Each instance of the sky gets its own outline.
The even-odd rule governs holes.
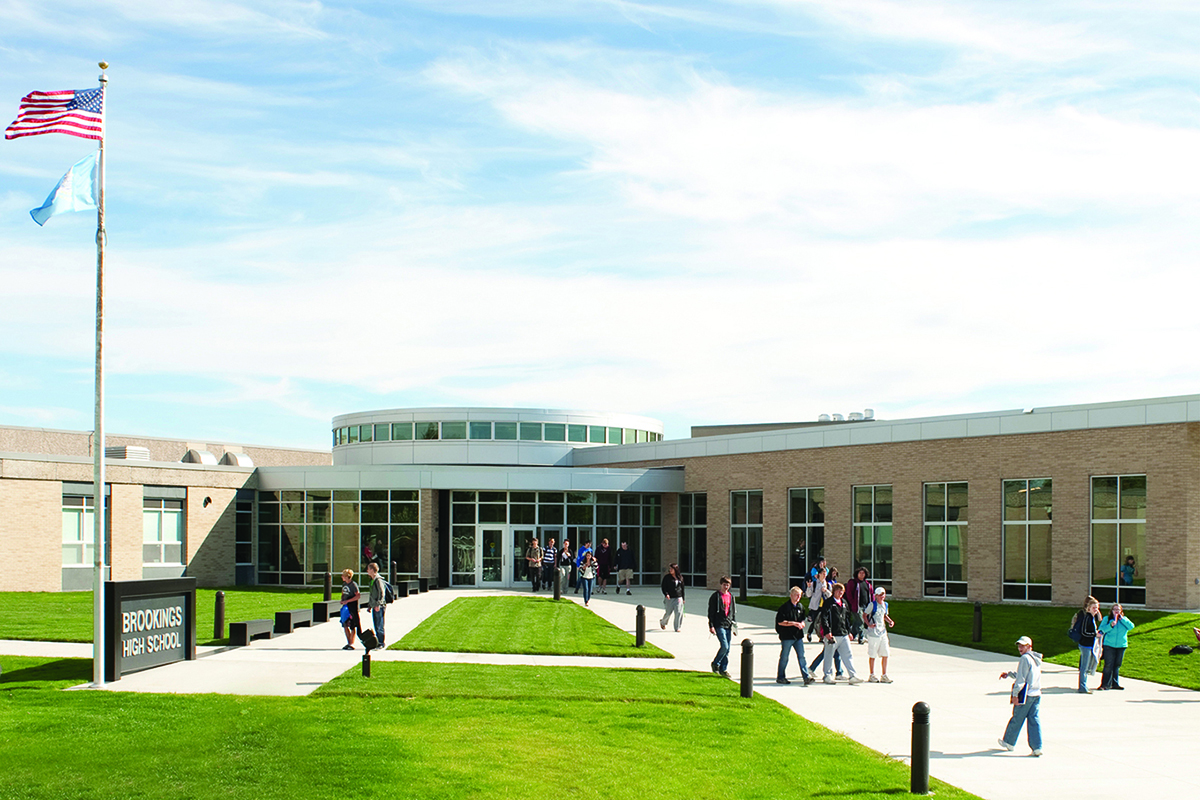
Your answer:
[[[332,416],[355,411],[426,406],[515,406],[637,413],[663,420],[667,439],[688,436],[691,425],[808,420],[870,408],[886,419],[1198,393],[1196,271],[1200,240],[1200,5],[1192,2],[716,0],[686,3],[585,0],[414,0],[299,2],[288,0],[0,0],[0,112],[12,119],[27,92],[96,87],[99,61],[107,61],[106,429],[111,433],[328,449]],[[28,215],[95,142],[50,134],[0,144],[0,424],[90,431],[93,415],[95,213],[59,214],[40,229]]]

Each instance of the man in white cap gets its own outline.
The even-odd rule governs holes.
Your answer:
[[[882,587],[877,587],[874,591],[873,600],[861,610],[863,621],[866,627],[866,638],[868,646],[869,672],[868,682],[893,683],[887,672],[890,653],[890,645],[887,629],[895,625],[888,613],[888,605],[886,601],[886,590]],[[875,674],[875,662],[877,657],[881,662],[881,676],[877,678]]]
[[[1016,672],[1001,672],[1000,679],[1014,678],[1010,701],[1014,709],[1003,736],[997,743],[1006,751],[1013,751],[1023,723],[1027,727],[1027,737],[1033,756],[1042,756],[1042,741],[1039,715],[1041,662],[1042,655],[1033,651],[1031,638],[1022,635],[1016,643],[1020,658]]]

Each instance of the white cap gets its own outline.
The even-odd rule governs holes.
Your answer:
[[[1032,640],[1027,636],[1022,636],[1017,640],[1016,644],[1021,645],[1032,646]]]
[[[874,593],[876,596],[885,594],[886,590],[882,587],[879,587],[875,588]]]

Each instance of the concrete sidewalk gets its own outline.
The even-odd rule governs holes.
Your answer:
[[[1075,693],[1076,670],[1052,665],[1044,667],[1042,711],[1045,756],[1033,759],[1023,739],[1014,753],[1002,752],[996,743],[1009,716],[1009,682],[998,679],[999,672],[1016,667],[1017,651],[1008,657],[893,635],[889,671],[896,683],[803,687],[794,660],[789,669],[792,686],[774,683],[779,647],[773,628],[774,612],[739,607],[740,634],[730,657],[730,673],[740,679],[741,639],[754,642],[754,689],[813,721],[902,761],[909,757],[912,706],[920,700],[931,705],[931,772],[935,777],[991,800],[1024,800],[1032,793],[1055,793],[1063,797],[1114,798],[1148,795],[1186,796],[1200,789],[1190,770],[1190,760],[1200,749],[1200,693],[1126,679],[1124,692]],[[336,623],[328,623],[240,648],[201,648],[200,658],[130,675],[103,688],[109,691],[304,695],[360,663],[363,650],[343,651],[344,637]],[[717,646],[704,618],[709,591],[692,590],[682,631],[660,630],[661,596],[655,588],[641,587],[632,595],[594,595],[589,608],[621,629],[634,633],[637,603],[646,605],[647,640],[674,655],[674,659],[609,658],[375,651],[373,661],[565,665],[709,671]],[[399,600],[388,609],[388,641],[396,642],[435,611],[460,596],[530,593],[441,590]],[[91,657],[91,645],[0,641],[0,654]],[[854,666],[864,678],[867,673],[866,647],[853,645]],[[810,662],[819,651],[815,644],[805,650]],[[581,603],[580,595],[565,594],[566,598]]]

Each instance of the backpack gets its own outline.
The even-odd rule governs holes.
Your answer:
[[[385,579],[379,576],[378,580],[382,581],[383,585],[383,596],[385,604],[392,604],[396,598],[395,591],[392,585]]]
[[[1082,638],[1081,626],[1081,612],[1077,611],[1072,618],[1071,625],[1067,633],[1068,637],[1078,644],[1080,643]]]
[[[1177,645],[1170,650],[1168,654],[1175,655],[1187,655],[1193,653],[1193,648],[1188,645]]]

